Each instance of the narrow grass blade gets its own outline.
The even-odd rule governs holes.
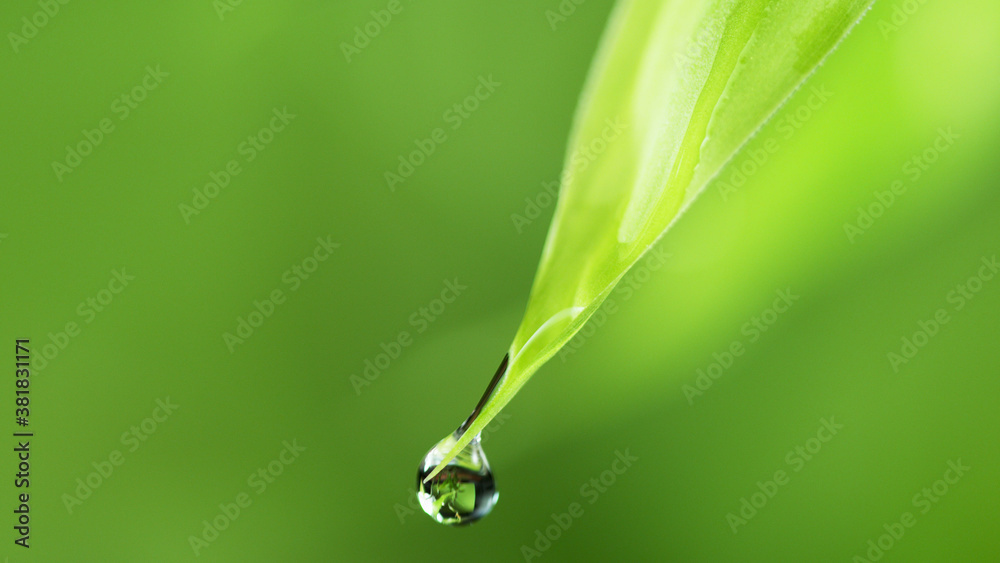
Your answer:
[[[571,133],[559,199],[526,310],[509,351],[511,360],[507,373],[479,416],[440,466],[438,470],[492,420],[543,363],[552,357],[582,326],[621,279],[752,136],[851,30],[874,0],[641,0],[620,2],[612,16],[586,84]]]

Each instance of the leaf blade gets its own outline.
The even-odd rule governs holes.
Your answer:
[[[509,350],[511,360],[507,373],[479,416],[428,479],[432,477],[495,417],[539,368],[573,337],[626,273],[660,237],[750,139],[833,50],[869,9],[874,0],[706,0],[698,2],[657,2],[621,1],[616,7],[598,51],[575,117],[567,152],[562,189],[523,319]],[[627,133],[588,161],[579,159],[623,115]]]

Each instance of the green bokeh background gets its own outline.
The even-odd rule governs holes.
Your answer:
[[[571,355],[552,360],[519,395],[486,443],[502,495],[493,515],[470,528],[449,529],[412,510],[411,491],[419,457],[469,413],[514,333],[526,299],[553,206],[519,233],[510,219],[560,173],[571,115],[612,2],[588,0],[552,29],[546,15],[558,2],[411,2],[349,63],[340,46],[388,2],[245,2],[221,18],[210,1],[68,3],[19,50],[3,44],[0,241],[2,339],[14,364],[13,339],[30,337],[35,358],[68,321],[80,325],[80,333],[31,376],[31,549],[13,545],[14,453],[2,457],[5,556],[11,561],[183,561],[197,557],[188,541],[241,492],[253,501],[197,558],[204,561],[515,561],[571,502],[583,502],[584,512],[540,557],[552,561],[850,561],[908,510],[917,520],[884,556],[883,561],[998,561],[1000,279],[990,281],[958,312],[946,298],[1000,250],[1000,196],[1000,8],[995,1],[881,2],[748,148],[776,138],[782,146],[728,199],[711,187],[659,245],[672,256]],[[297,117],[188,224],[178,208],[239,153],[237,148],[284,106]],[[382,176],[436,127],[445,127],[449,138],[393,193]],[[941,307],[952,319],[897,373],[886,357]],[[74,171],[57,180],[51,165],[105,117],[116,127]],[[897,178],[909,189],[853,244],[843,228]],[[222,338],[276,288],[288,299],[231,354]],[[792,477],[734,534],[725,517],[782,468]],[[683,389],[736,339],[747,349],[692,405]],[[940,127],[951,127],[961,138],[913,183],[902,171],[907,160],[932,145]],[[923,515],[910,500],[958,459],[972,469]],[[799,472],[791,471],[785,454],[814,436],[824,416],[845,425]],[[403,330],[414,342],[359,393],[350,380]],[[502,85],[455,131],[442,114],[490,75]],[[293,292],[282,277],[326,236],[342,245]],[[740,331],[787,287],[801,298],[756,341]],[[170,75],[122,121],[112,101],[141,83],[149,64]],[[133,453],[120,440],[166,397],[179,406]],[[64,499],[116,449],[126,460],[70,513]],[[246,480],[278,457],[286,439],[307,448],[259,495]],[[590,505],[580,491],[626,449],[639,459]],[[422,332],[409,321],[455,278],[468,289]],[[136,278],[88,323],[77,307],[107,288],[113,269]],[[776,125],[805,105],[812,85],[835,94],[787,139]],[[40,7],[20,0],[0,7],[0,31],[16,33]],[[887,29],[896,8],[920,5],[895,31]],[[12,376],[7,389],[10,432],[15,431]]]

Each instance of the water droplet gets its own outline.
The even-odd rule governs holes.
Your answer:
[[[424,484],[424,479],[444,458],[461,436],[458,430],[433,447],[424,458],[418,470],[417,481],[417,496],[424,511],[439,523],[450,525],[462,525],[472,523],[489,514],[498,499],[494,478],[481,445],[479,435],[475,436],[461,452],[431,480]]]

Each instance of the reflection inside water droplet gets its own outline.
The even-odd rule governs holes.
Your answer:
[[[447,465],[432,479],[424,484],[424,478],[429,475],[461,437],[460,431],[456,430],[427,453],[418,469],[417,484],[417,496],[424,511],[438,522],[449,525],[464,525],[475,521],[487,515],[496,503],[498,498],[495,482],[478,435]]]

